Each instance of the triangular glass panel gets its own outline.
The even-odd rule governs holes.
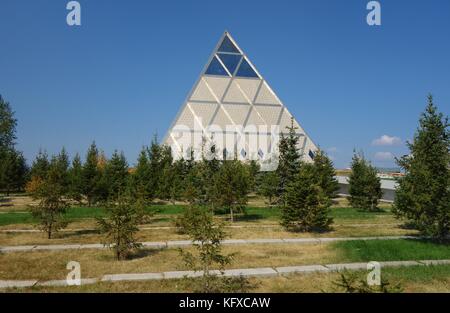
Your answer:
[[[216,57],[215,55],[211,62],[205,73],[205,74],[209,75],[213,75],[228,76],[228,74],[225,69],[220,63]]]
[[[242,61],[240,66],[236,74],[236,76],[243,77],[253,77],[257,78],[259,77],[257,74],[250,65],[245,58]]]
[[[241,55],[229,54],[218,53],[218,55],[221,60],[224,64],[230,73],[233,74],[238,65],[241,58]]]
[[[229,38],[230,37],[226,36],[225,37],[220,46],[218,50],[220,52],[227,52],[236,53],[240,53],[239,51]]]

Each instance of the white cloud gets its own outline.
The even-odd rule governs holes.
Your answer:
[[[372,141],[372,145],[379,146],[390,146],[397,145],[401,144],[401,140],[399,137],[386,135],[383,135],[379,138],[375,139]]]
[[[375,159],[379,161],[389,161],[394,159],[394,155],[390,152],[376,152],[375,155]]]
[[[327,150],[327,152],[334,153],[332,152],[337,152],[338,148],[337,150],[337,147],[329,147]]]

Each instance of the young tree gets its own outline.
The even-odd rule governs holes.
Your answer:
[[[39,151],[32,165],[30,170],[30,174],[31,178],[35,177],[37,178],[44,179],[47,175],[50,165],[47,152],[45,151],[39,150]]]
[[[441,240],[448,236],[450,231],[450,134],[448,117],[444,117],[433,103],[431,94],[428,98],[428,104],[419,121],[419,125],[412,143],[407,143],[411,154],[398,160],[398,164],[405,170],[405,176],[399,179],[394,202],[394,212],[400,217],[404,217],[414,222],[421,231],[425,234]]]
[[[247,203],[250,184],[250,175],[247,167],[238,160],[225,160],[216,174],[214,178],[214,197],[213,202],[217,208],[226,208],[230,213],[230,219],[232,223],[234,220],[234,213],[238,211],[242,211]]]
[[[145,147],[143,147],[139,155],[135,170],[132,174],[131,181],[131,185],[132,193],[135,197],[140,199],[145,202],[151,202],[154,193],[150,188],[151,177],[150,166],[148,156],[148,149]]]
[[[122,260],[126,258],[135,250],[141,247],[141,244],[136,241],[135,234],[139,231],[138,224],[141,219],[130,199],[124,196],[120,195],[116,201],[110,203],[109,216],[108,218],[98,218],[97,221],[101,232],[105,234],[104,245],[107,246],[113,250],[117,260]]]
[[[72,165],[68,172],[69,182],[69,189],[68,196],[73,200],[81,203],[83,196],[83,166],[79,154],[77,153],[72,161]]]
[[[287,229],[291,231],[321,231],[328,230],[332,220],[328,215],[331,204],[331,200],[323,189],[320,183],[317,168],[312,164],[303,164],[293,181],[286,187],[285,204],[282,208],[282,220],[281,224]]]
[[[41,229],[47,233],[48,239],[52,239],[52,234],[56,231],[67,226],[67,223],[64,219],[63,214],[65,213],[67,206],[67,202],[65,201],[66,191],[67,191],[62,178],[61,163],[59,156],[53,156],[47,174],[42,180],[33,194],[33,198],[39,201],[38,205],[30,208],[31,212],[34,218],[38,219]]]
[[[22,190],[25,184],[25,180],[28,170],[25,159],[22,154],[14,149],[7,149],[9,150],[0,151],[0,188],[6,191],[6,195],[9,196],[10,191],[14,190],[17,191]]]
[[[380,179],[377,176],[377,171],[364,157],[361,153],[357,154],[355,153],[352,159],[351,167],[352,171],[349,177],[349,202],[352,207],[368,211],[374,211],[378,210],[377,206],[382,195]]]
[[[212,214],[206,210],[198,207],[191,207],[184,212],[185,222],[181,224],[182,232],[188,234],[194,245],[197,253],[193,253],[180,249],[180,253],[189,269],[201,272],[202,276],[195,280],[189,282],[194,285],[194,291],[207,293],[216,292],[246,292],[251,286],[245,278],[220,278],[212,271],[217,267],[220,272],[223,272],[225,266],[232,262],[233,255],[227,255],[222,253],[222,241],[226,238],[226,234],[223,229],[223,225],[214,222]]]
[[[4,100],[0,94],[0,151],[6,149],[10,149],[14,148],[16,136],[16,131],[17,121],[15,117],[11,107],[9,103]]]
[[[314,164],[318,177],[319,183],[328,198],[331,199],[337,197],[337,193],[339,189],[339,185],[337,179],[335,178],[336,174],[333,163],[327,155],[323,151],[319,149],[315,154],[314,159]]]
[[[115,151],[112,156],[110,160],[106,163],[104,175],[105,181],[108,185],[108,198],[111,200],[116,200],[119,196],[125,192],[127,186],[128,172],[128,164],[124,155],[122,151],[119,155],[119,152]]]
[[[287,185],[292,181],[299,170],[301,165],[301,156],[298,149],[298,144],[299,138],[296,132],[297,127],[294,126],[294,121],[291,117],[291,127],[286,127],[288,131],[288,135],[287,136],[282,133],[281,134],[279,145],[279,164],[277,169],[277,173],[279,178],[279,184],[278,193],[279,197],[282,202],[284,201],[284,196],[286,189]]]
[[[101,177],[101,174],[98,168],[99,153],[96,145],[94,141],[89,148],[86,157],[83,167],[82,173],[83,179],[83,193],[87,199],[89,207],[96,201],[96,191],[98,183]]]
[[[263,172],[260,177],[259,184],[258,193],[263,196],[267,198],[268,198],[269,205],[275,204],[274,203],[274,199],[276,198],[279,184],[279,179],[278,175],[276,171],[271,171],[269,172]]]
[[[27,168],[25,160],[21,152],[17,151],[15,147],[16,131],[17,121],[14,116],[14,114],[9,103],[4,100],[0,94],[0,188],[5,190],[8,196],[11,190],[18,190],[23,188],[26,178],[28,168]]]

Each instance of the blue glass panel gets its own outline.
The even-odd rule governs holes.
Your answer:
[[[315,156],[313,152],[310,150],[309,149],[309,153],[308,153],[311,159],[314,159],[314,155]]]
[[[218,50],[220,52],[227,52],[240,53],[238,49],[236,47],[226,35]]]
[[[241,55],[228,54],[224,54],[218,53],[219,57],[221,60],[223,62],[230,73],[233,74],[238,65],[241,58]]]
[[[249,64],[244,58],[236,74],[236,76],[243,77],[259,77]]]
[[[225,69],[220,63],[215,56],[214,57],[206,71],[205,74],[211,75],[215,75],[228,76],[228,75]]]

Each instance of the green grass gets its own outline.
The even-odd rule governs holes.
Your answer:
[[[16,213],[12,212],[10,213],[1,213],[0,216],[0,226],[8,225],[13,224],[21,224],[32,223],[33,219],[30,213]]]
[[[246,213],[239,216],[237,216],[237,220],[245,221],[260,220],[265,219],[275,221],[279,219],[281,212],[278,207],[246,207]],[[365,212],[352,208],[332,208],[330,214],[335,220],[372,219],[378,216],[392,214],[388,211],[370,212]],[[107,215],[107,209],[99,207],[72,207],[67,210],[65,216],[69,221],[73,221],[79,219],[103,217]],[[24,212],[8,212],[0,214],[0,226],[13,224],[32,223],[33,219],[30,213],[26,211]],[[181,214],[187,206],[185,205],[169,205],[155,204],[146,208],[146,211],[160,215],[174,215]],[[221,215],[224,216],[229,213],[224,211]]]
[[[365,241],[361,240],[353,241],[337,242],[333,244],[334,248],[338,249],[342,260],[346,262],[390,261],[440,259],[450,259],[450,244],[440,244],[425,240],[400,239],[398,240],[369,240]]]
[[[381,210],[375,212],[371,212],[361,211],[361,210],[350,207],[337,207],[331,209],[331,214],[329,215],[335,219],[373,219],[379,216],[384,216],[393,214],[388,210],[386,209],[379,209]]]
[[[392,278],[410,281],[415,282],[423,283],[435,280],[442,280],[444,281],[450,277],[450,265],[431,265],[429,266],[417,266],[403,267],[387,268],[383,268],[383,275],[386,275],[388,280]]]

